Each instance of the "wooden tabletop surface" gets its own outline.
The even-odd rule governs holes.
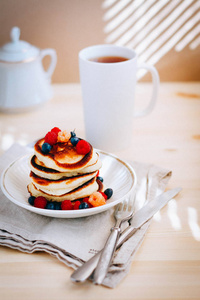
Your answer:
[[[169,207],[163,208],[161,212],[161,222],[153,221],[147,234],[132,263],[130,271],[124,280],[114,289],[93,285],[89,282],[82,285],[76,285],[70,281],[70,275],[73,270],[67,267],[56,259],[44,253],[27,254],[4,247],[0,247],[0,299],[4,300],[43,299],[82,299],[92,300],[97,299],[166,299],[176,299],[185,300],[200,299],[200,83],[161,83],[157,105],[153,112],[147,117],[135,119],[132,131],[133,139],[131,147],[116,153],[120,158],[154,164],[172,170],[173,174],[168,186],[170,188],[181,186],[183,189],[173,204],[173,214],[169,215]],[[54,85],[55,95],[53,99],[39,109],[30,112],[15,114],[6,114],[0,113],[0,155],[4,152],[15,142],[25,145],[44,135],[50,128],[57,126],[63,129],[75,128],[81,137],[85,136],[80,85],[76,84],[65,85]],[[137,86],[136,106],[144,106],[151,91],[151,85],[142,83]]]

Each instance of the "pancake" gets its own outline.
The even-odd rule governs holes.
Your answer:
[[[97,161],[97,155],[95,151],[93,151],[93,148],[90,144],[90,152],[85,155],[81,155],[77,153],[75,148],[72,144],[68,143],[57,143],[53,145],[52,149],[49,153],[45,154],[42,151],[42,144],[44,143],[44,139],[41,139],[35,144],[34,149],[35,154],[40,162],[41,162],[46,166],[49,168],[56,170],[60,172],[71,172],[75,171],[77,172],[93,164]]]
[[[32,182],[37,188],[42,190],[45,189],[51,190],[55,190],[55,194],[57,191],[57,190],[61,190],[64,192],[59,192],[59,194],[63,194],[68,192],[82,185],[86,182],[90,180],[95,177],[96,177],[97,173],[98,172],[94,172],[86,174],[76,176],[72,177],[69,177],[57,180],[54,180],[42,178],[32,172],[31,171],[30,176]]]
[[[79,199],[90,196],[93,193],[99,189],[99,186],[95,178],[93,178],[93,179],[85,183],[81,186],[67,193],[62,194],[58,195],[55,195],[55,191],[47,190],[42,189],[44,190],[39,189],[32,183],[31,182],[28,186],[28,190],[31,195],[32,196],[36,197],[41,196],[45,197],[48,201],[54,201],[61,202],[65,200],[69,200],[71,201]]]
[[[65,172],[60,172],[56,170],[46,167],[43,163],[39,161],[35,155],[34,155],[30,158],[29,165],[32,172],[41,177],[44,178],[55,180],[58,180],[64,177],[69,177],[76,176],[81,174],[94,172],[100,169],[102,165],[102,163],[99,157],[98,152],[97,155],[97,159],[93,164],[88,166],[85,168],[77,171]]]

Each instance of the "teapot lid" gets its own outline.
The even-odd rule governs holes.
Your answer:
[[[9,62],[18,62],[30,60],[35,58],[39,53],[39,49],[26,42],[19,39],[20,37],[20,29],[17,27],[12,27],[10,35],[11,41],[0,48],[0,61]]]

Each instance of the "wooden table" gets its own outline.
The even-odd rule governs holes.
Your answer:
[[[72,270],[51,256],[43,253],[26,254],[4,247],[0,247],[0,299],[4,300],[11,299],[21,300],[26,299],[60,299],[93,299],[181,299],[200,299],[200,162],[200,83],[161,83],[158,102],[156,108],[149,116],[135,120],[133,130],[134,141],[131,147],[115,154],[124,159],[128,159],[155,164],[173,170],[173,176],[169,183],[168,188],[180,186],[184,189],[174,202],[172,218],[169,213],[169,207],[165,207],[161,212],[161,222],[153,221],[146,237],[135,257],[128,275],[116,289],[110,289],[100,286],[95,286],[90,283],[82,285],[76,285],[69,280]],[[69,85],[55,85],[55,98],[39,109],[31,112],[18,114],[0,114],[0,152],[3,153],[9,146],[15,142],[26,144],[45,134],[50,128],[57,126],[63,129],[76,129],[79,135],[85,137],[80,85],[76,84]],[[144,105],[151,90],[150,84],[138,84],[137,91],[137,106]]]

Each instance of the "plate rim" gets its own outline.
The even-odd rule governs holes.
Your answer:
[[[114,154],[101,150],[94,148],[95,151],[99,153],[113,158],[118,161],[126,167],[131,175],[132,179],[132,185],[128,192],[124,196],[113,202],[108,203],[102,206],[90,208],[83,210],[63,210],[65,211],[59,210],[48,210],[37,208],[33,206],[21,202],[12,196],[5,185],[5,181],[6,175],[9,170],[14,164],[23,159],[32,155],[30,153],[25,154],[15,159],[5,167],[1,175],[0,182],[0,186],[3,193],[10,201],[19,206],[31,212],[41,215],[49,217],[60,218],[77,218],[91,216],[105,211],[111,208],[121,202],[126,198],[130,196],[130,194],[134,191],[137,184],[137,177],[135,171],[131,165],[120,158]]]

